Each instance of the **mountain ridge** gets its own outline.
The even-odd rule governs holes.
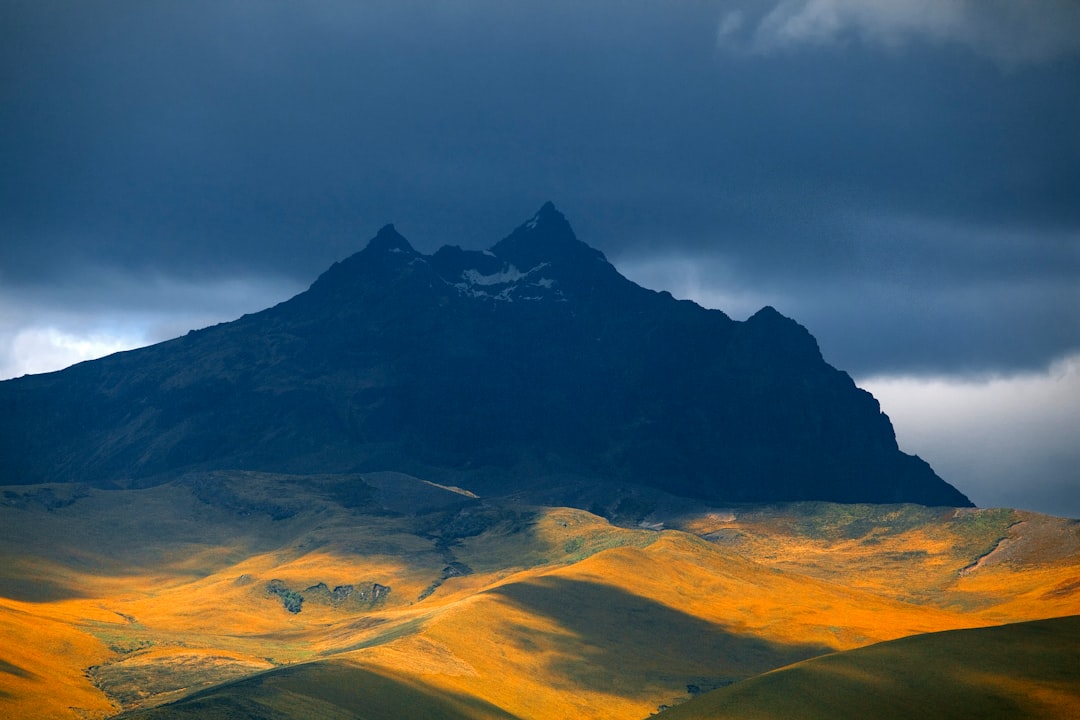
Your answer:
[[[822,359],[816,340],[804,327],[767,306],[744,322],[636,285],[619,274],[601,253],[577,238],[565,217],[548,202],[536,214],[485,252],[446,246],[428,256],[418,252],[391,224],[383,227],[364,249],[330,267],[304,292],[273,307],[157,345],[74,366],[62,372],[0,382],[0,471],[17,483],[83,479],[101,485],[152,484],[191,470],[244,469],[290,472],[337,472],[397,470],[491,494],[520,491],[560,477],[613,481],[723,502],[810,500],[971,505],[918,457],[899,452],[890,422],[872,396]]]

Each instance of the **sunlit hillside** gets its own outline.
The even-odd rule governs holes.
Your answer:
[[[1080,523],[1016,511],[809,503],[725,508],[660,503],[624,527],[583,510],[481,498],[399,474],[293,476],[219,473],[191,476],[150,489],[100,490],[71,485],[7,487],[0,504],[0,716],[102,719],[122,712],[133,717],[328,718],[366,717],[639,718],[712,691],[733,692],[748,678],[816,657],[918,634],[1080,614]],[[1057,698],[1074,696],[1080,677],[1059,677]],[[1014,690],[1025,693],[1026,674],[1018,671]]]
[[[662,720],[785,720],[795,717],[807,720],[840,720],[906,718],[953,720],[957,718],[1075,719],[1080,702],[1080,616],[1048,620],[920,635],[818,658],[757,677],[731,687],[711,692],[659,715]]]

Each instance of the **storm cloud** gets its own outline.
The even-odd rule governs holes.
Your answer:
[[[814,332],[827,360],[861,378],[943,378],[984,388],[986,379],[1045,377],[1080,352],[1080,80],[1080,9],[1068,0],[897,2],[822,0],[679,2],[285,2],[103,0],[96,3],[42,0],[0,5],[0,369],[7,374],[46,370],[100,351],[152,342],[274,303],[301,289],[391,221],[423,252],[447,243],[478,249],[492,244],[552,199],[579,233],[635,281],[744,317],[770,303]],[[1076,494],[1080,478],[1059,452],[1054,485]]]

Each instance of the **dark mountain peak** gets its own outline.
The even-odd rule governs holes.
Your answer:
[[[320,297],[329,295],[338,301],[342,301],[357,293],[361,287],[372,283],[379,284],[389,278],[399,275],[415,263],[424,264],[425,257],[414,249],[392,224],[386,224],[367,244],[364,249],[341,261],[336,262],[315,281],[308,292],[294,299],[310,300],[309,296]]]
[[[744,322],[639,287],[619,274],[599,252],[577,238],[566,219],[550,202],[488,252],[447,247],[430,256],[419,253],[389,224],[362,250],[330,267],[307,291],[270,310],[166,343],[91,362],[55,374],[0,382],[0,476],[21,483],[70,480],[110,483],[153,482],[186,471],[232,468],[305,473],[398,470],[490,494],[537,490],[558,477],[625,483],[723,502],[819,500],[967,505],[971,503],[919,459],[899,452],[891,425],[875,400],[822,358],[813,337],[800,325],[768,306]]]
[[[777,319],[786,320],[788,319],[780,313],[771,305],[765,305],[752,316],[748,320],[756,322],[775,322]]]
[[[395,228],[393,224],[387,224],[380,229],[374,238],[370,240],[364,252],[379,253],[404,253],[410,255],[418,255],[417,251],[409,243]]]
[[[569,223],[551,202],[547,202],[528,220],[488,251],[472,251],[453,246],[441,247],[429,260],[432,267],[445,283],[457,289],[461,295],[477,299],[509,302],[550,300],[557,302],[570,302],[610,291],[617,286],[633,286],[609,264],[603,254],[578,239]]]
[[[784,315],[771,306],[766,305],[744,321],[748,329],[758,334],[779,334],[812,337],[806,328],[794,320]]]
[[[547,200],[533,216],[520,227],[524,227],[534,230],[539,227],[546,229],[558,226],[573,233],[566,218],[556,207],[553,202]]]
[[[549,201],[544,204],[535,215],[490,249],[492,253],[523,270],[535,267],[543,263],[557,263],[594,265],[598,263],[609,264],[602,253],[579,240],[564,215]]]
[[[773,361],[782,360],[797,365],[808,362],[821,362],[821,353],[816,340],[806,328],[794,320],[780,313],[774,307],[766,305],[744,322],[744,334],[759,347],[765,350]]]

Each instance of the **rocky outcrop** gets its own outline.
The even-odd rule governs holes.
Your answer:
[[[451,561],[442,571],[440,577],[435,580],[426,588],[420,594],[417,599],[421,601],[432,595],[447,580],[456,577],[463,577],[473,573],[473,569],[466,564],[459,561]]]
[[[384,602],[391,591],[391,587],[376,582],[370,583],[337,585],[332,589],[324,582],[319,582],[300,591],[290,589],[285,582],[279,579],[272,579],[266,586],[267,594],[279,597],[285,609],[292,613],[300,613],[305,602],[355,610],[371,609],[381,602]]]
[[[266,589],[269,594],[277,596],[281,601],[283,606],[288,612],[296,614],[301,612],[304,599],[302,594],[288,588],[284,581],[275,578],[268,583]]]

